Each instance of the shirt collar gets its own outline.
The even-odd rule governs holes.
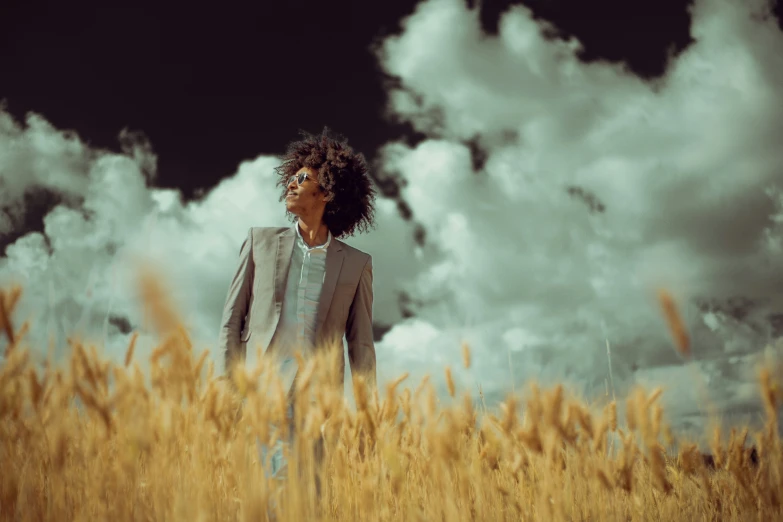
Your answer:
[[[294,226],[300,245],[306,250],[326,249],[329,247],[332,237],[331,233],[327,228],[327,238],[326,242],[322,245],[318,245],[311,247],[307,245],[302,236],[298,222],[294,224]]]

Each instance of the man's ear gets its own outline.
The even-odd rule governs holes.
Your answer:
[[[329,193],[330,194],[324,194],[323,198],[321,199],[326,203],[328,203],[332,201],[333,199],[333,194]]]

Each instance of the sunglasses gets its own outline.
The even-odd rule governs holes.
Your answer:
[[[302,185],[306,179],[309,179],[318,185],[318,184],[310,175],[305,172],[301,172],[296,175],[291,176],[287,182],[286,186],[290,185],[295,179],[298,185]]]

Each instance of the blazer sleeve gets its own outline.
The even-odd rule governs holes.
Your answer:
[[[346,325],[346,337],[349,361],[353,375],[361,375],[365,377],[366,381],[373,389],[376,385],[376,356],[373,335],[373,272],[372,259],[370,255],[364,267],[350,308]]]
[[[247,236],[241,245],[238,263],[234,276],[230,284],[225,302],[220,326],[219,349],[224,353],[225,361],[225,371],[228,375],[233,365],[237,360],[245,357],[240,341],[240,337],[249,307],[254,276],[255,266],[252,253],[253,249],[252,228],[250,228]]]

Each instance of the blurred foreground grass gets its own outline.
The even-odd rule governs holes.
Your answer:
[[[65,365],[34,368],[23,342],[26,325],[16,332],[10,319],[21,290],[0,293],[0,329],[9,341],[0,372],[0,520],[156,520],[177,521],[266,520],[270,514],[280,520],[403,521],[524,520],[780,520],[783,473],[776,415],[782,392],[768,370],[760,370],[759,392],[767,413],[766,429],[750,435],[747,430],[733,431],[726,441],[718,431],[711,434],[714,469],[707,467],[696,445],[678,439],[665,424],[658,391],[636,389],[625,402],[627,425],[618,427],[615,401],[598,410],[567,395],[562,386],[542,391],[533,384],[524,399],[511,396],[497,412],[477,411],[468,392],[461,401],[448,372],[446,376],[454,406],[440,408],[432,386],[425,380],[416,389],[402,388],[403,377],[372,394],[362,381],[355,382],[356,409],[348,408],[341,393],[325,385],[326,357],[304,361],[297,389],[297,437],[288,480],[281,483],[263,477],[254,440],[271,440],[280,434],[272,427],[283,415],[283,394],[278,382],[261,368],[252,375],[238,368],[231,381],[215,376],[205,354],[196,354],[153,282],[147,281],[143,295],[150,305],[163,341],[150,358],[150,378],[146,380],[133,357],[134,336],[123,365],[116,365],[75,341]],[[320,466],[311,458],[313,443],[322,439],[326,452]],[[313,475],[321,477],[322,494],[316,499]],[[751,460],[746,445],[752,441],[759,458]],[[465,346],[463,353],[467,367],[470,355]],[[676,456],[665,450],[678,447]]]

